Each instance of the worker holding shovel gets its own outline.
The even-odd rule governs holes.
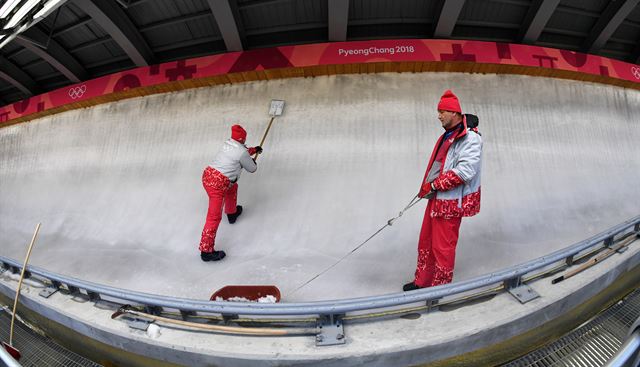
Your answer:
[[[445,131],[434,147],[418,197],[429,198],[419,238],[417,263],[414,281],[404,285],[403,290],[407,291],[449,283],[452,281],[456,249],[461,218],[476,215],[480,210],[480,179],[482,148],[482,139],[476,128],[467,125],[467,118],[463,116],[458,97],[447,89],[438,104],[438,117]]]
[[[262,153],[262,148],[259,146],[247,148],[245,144],[247,133],[241,125],[233,125],[231,129],[231,138],[226,141],[216,156],[212,164],[206,167],[202,176],[202,182],[209,198],[209,205],[205,223],[202,233],[199,247],[202,261],[217,261],[223,259],[226,255],[224,251],[215,251],[215,241],[216,233],[222,218],[223,203],[229,223],[234,224],[242,212],[242,206],[237,205],[237,194],[238,186],[237,182],[241,173],[242,169],[252,173],[258,169],[255,159],[250,156]]]

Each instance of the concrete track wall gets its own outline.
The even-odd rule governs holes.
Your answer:
[[[294,289],[342,257],[398,213],[417,192],[431,149],[441,131],[435,109],[441,92],[450,87],[459,95],[464,112],[479,114],[484,142],[482,210],[479,216],[463,220],[454,279],[464,279],[537,257],[592,235],[639,213],[640,175],[640,92],[588,83],[522,76],[427,73],[352,75],[268,81],[198,89],[123,101],[64,113],[0,129],[0,254],[22,260],[35,223],[44,223],[30,262],[56,272],[128,289],[193,298],[207,298],[215,290],[227,284],[278,284],[286,301],[344,298],[399,291],[402,284],[412,279],[418,235],[425,204],[421,203],[373,240],[329,272],[293,294]],[[264,147],[257,173],[241,175],[239,201],[246,211],[233,227],[223,220],[216,245],[229,255],[222,263],[202,263],[196,251],[207,205],[200,174],[229,134],[229,126],[240,121],[249,132],[248,145],[257,145],[268,122],[268,102],[273,98],[287,100],[285,115],[276,119]]]

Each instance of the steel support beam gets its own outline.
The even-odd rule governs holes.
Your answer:
[[[439,16],[435,23],[434,38],[450,38],[460,13],[465,2],[465,0],[441,0]]]
[[[153,53],[136,27],[116,1],[112,0],[73,0],[73,4],[78,7],[85,13],[91,17],[95,22],[109,34],[112,38],[124,51],[135,64],[137,66],[146,66],[154,62],[154,58]]]
[[[528,44],[532,44],[537,41],[546,25],[556,9],[560,2],[560,0],[534,0],[524,20],[519,33],[519,41]]]
[[[277,4],[282,3],[291,3],[292,0],[247,0],[238,5],[239,8],[244,10],[245,9],[260,7]]]
[[[329,41],[346,41],[349,9],[349,0],[328,0],[328,35]]]
[[[634,9],[639,4],[640,0],[619,0],[617,1],[611,1],[604,11],[602,15],[598,20],[585,41],[582,48],[584,52],[596,53],[605,46],[607,42],[624,20]]]
[[[26,48],[43,59],[64,75],[71,81],[75,83],[88,79],[88,74],[82,65],[58,43],[42,31],[35,27],[31,27],[16,37],[15,42]]]
[[[78,21],[60,28],[55,30],[54,31],[52,36],[57,37],[65,33],[86,25],[92,21],[91,17],[84,17],[79,20]]]
[[[206,18],[212,16],[212,12],[209,10],[204,10],[196,13],[175,17],[169,19],[156,22],[145,25],[140,27],[139,30],[141,32],[148,32],[153,30],[171,25],[189,22],[189,21]]]
[[[11,62],[2,56],[0,56],[0,77],[14,86],[28,96],[36,94],[38,90],[36,82],[27,74]]]
[[[244,38],[243,29],[238,10],[236,0],[207,0],[210,8],[213,14],[225,44],[228,51],[242,51],[244,48]]]

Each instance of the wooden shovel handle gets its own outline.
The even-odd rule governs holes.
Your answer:
[[[263,136],[259,145],[261,148],[263,144],[270,129],[275,118],[275,116],[271,117],[271,118],[267,128]],[[259,154],[257,153],[255,153],[253,157],[254,161],[257,160]]]

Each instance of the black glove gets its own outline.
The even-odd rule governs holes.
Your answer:
[[[256,146],[255,149],[256,154],[260,154],[264,151],[263,150],[261,146]]]

